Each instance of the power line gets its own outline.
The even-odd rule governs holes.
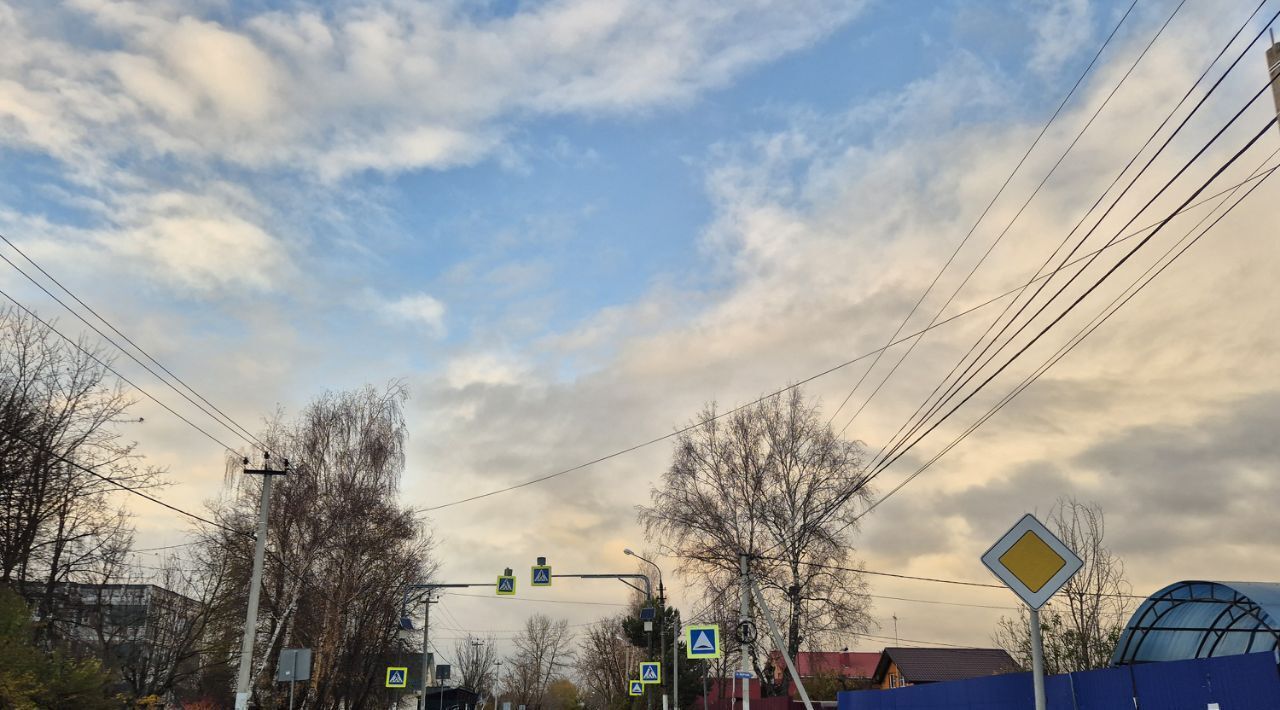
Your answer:
[[[853,522],[870,512],[921,474],[983,424],[1034,382],[1091,334],[1192,246],[1196,243],[1261,185],[1277,168],[1273,167],[1260,174],[1262,178],[1212,222],[1188,242],[1187,240],[1203,222],[1199,223],[1168,250],[1134,282],[1136,286],[1132,285],[1118,296],[1097,316],[1046,362],[1024,380],[985,414],[936,454],[892,489],[856,516]],[[1166,262],[1165,258],[1186,241],[1175,255]],[[1267,161],[1280,152],[1279,148]],[[1163,260],[1163,265],[1156,267]]]
[[[957,245],[942,267],[888,340],[890,342],[897,338],[903,329],[931,292],[946,271],[1008,186],[1089,73],[1137,4],[1137,0],[1134,0],[1049,118],[1040,131],[965,235]],[[834,420],[878,363],[888,346],[887,344],[877,355],[830,417],[828,424]],[[858,413],[866,406],[865,401]]]
[[[1033,294],[1017,311],[975,358],[957,377],[956,383],[949,386],[946,391],[911,427],[895,444],[894,441],[929,402],[932,397],[950,378],[969,356],[1003,318],[1011,306],[1018,301],[1016,297],[1005,309],[960,359],[943,380],[908,420],[873,458],[873,468],[878,465],[877,461],[882,461],[895,454],[897,449],[901,446],[923,426],[925,422],[951,399],[984,367],[1010,343],[1064,291],[1087,266],[1079,270],[1002,345],[981,365],[974,367],[978,361],[1035,300],[1048,284],[1048,280],[1042,281]],[[1062,260],[1067,262],[1085,242],[1101,225],[1105,219],[1115,208],[1144,173],[1148,170],[1155,160],[1170,144],[1234,69],[1249,50],[1262,34],[1261,30],[1202,97],[1139,171],[1133,177],[1091,229],[1079,240],[1074,248]],[[1217,56],[1206,68],[1175,106],[1124,167],[1081,218],[1036,273],[1039,274],[1079,229],[1098,206],[1102,203],[1106,196],[1136,161],[1183,104],[1239,35],[1261,6],[1259,6],[1245,23],[1227,42]],[[1156,197],[1163,193],[1190,165],[1194,158],[1157,193]],[[1154,196],[1129,222],[1129,225],[1156,200]],[[1278,11],[1269,22],[1274,22],[1280,15]],[[1035,279],[1034,275],[1024,288],[1030,286]],[[1197,155],[1196,158],[1208,148],[1207,144]],[[1210,144],[1223,132],[1219,131]],[[1238,112],[1232,122],[1241,115]],[[1061,265],[1054,273],[1062,270]],[[972,373],[966,378],[966,373]],[[1123,229],[1129,227],[1127,223]]]
[[[191,542],[156,547],[135,549],[130,550],[130,552],[135,553],[153,552],[155,551],[173,549],[191,546],[194,545],[201,544],[201,541],[193,541]]]
[[[1152,47],[1185,4],[1186,0],[1181,0],[1148,42],[1116,84],[1082,127],[1001,231],[932,318],[930,324],[935,323],[969,282],[973,276],[1021,217],[1032,202],[1056,172],[1099,116],[1123,86]],[[910,345],[876,387],[840,430],[838,434],[842,435],[887,383],[925,337],[923,334]],[[1108,44],[1123,23],[1123,17],[1107,39]],[[1130,6],[1124,17],[1132,10],[1134,5]]]
[[[883,347],[869,351],[748,402],[703,420],[668,433],[580,464],[513,485],[468,497],[421,509],[424,513],[455,506],[522,488],[587,468],[597,464],[667,440],[696,429],[816,380],[917,337],[931,330],[945,326],[963,317],[1025,290],[1023,285],[1008,290],[921,329],[903,336]],[[1046,279],[1122,242],[1141,235],[1149,230],[1159,226],[1159,221],[1119,238],[1114,243],[1085,254],[1049,272],[1035,277],[1033,283]],[[1188,212],[1255,178],[1251,178],[1180,209],[1176,214]]]
[[[49,447],[40,445],[21,435],[6,428],[0,428],[0,432],[45,453],[64,463],[93,476],[119,489],[139,496],[172,511],[198,521],[237,535],[244,535],[253,539],[253,535],[221,524],[177,507],[133,487],[120,483],[58,453]]]
[[[63,333],[8,293],[0,289],[0,295],[2,295],[40,323],[47,329],[56,334],[98,364],[132,387],[219,446],[230,452],[235,452],[234,448],[223,442],[203,428],[193,422],[152,395],[79,343]]]
[[[266,447],[250,433],[193,389],[125,335],[37,264],[4,235],[0,233],[0,238],[81,305],[153,362],[221,415],[223,419],[216,416],[176,387],[128,350],[87,320],[78,312],[2,253],[0,258],[107,342],[123,353],[180,396],[234,435],[251,445],[255,444],[265,451]]]
[[[910,443],[876,466],[867,480],[872,480],[938,427],[1023,354],[1094,291],[1139,250],[1143,248],[1172,219],[1172,215],[1124,255],[1087,289],[1077,297],[1047,325],[959,402]],[[1196,198],[1217,178],[1276,124],[1277,119],[1274,115],[1255,135],[1179,206],[1184,207]],[[1143,208],[1149,207],[1156,198],[1212,145],[1226,130],[1261,94],[1261,90],[1203,147],[1192,158]],[[1053,298],[1062,292],[1061,288]]]
[[[822,569],[847,572],[915,581],[959,586],[1008,590],[1007,585],[992,583],[987,583],[922,576],[876,570],[871,570],[840,565],[835,565],[804,560],[800,560],[799,564]],[[1147,599],[1147,596],[1127,594],[1100,593],[1096,595],[1109,598]],[[752,558],[784,562],[791,562],[784,558],[755,554]]]
[[[942,646],[952,648],[972,649],[977,647],[970,645],[965,645],[934,641],[926,641],[874,635],[863,633],[855,635],[861,637],[888,641],[892,640],[896,643],[908,643],[929,646]]]

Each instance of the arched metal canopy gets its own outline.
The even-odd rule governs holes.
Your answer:
[[[1121,635],[1112,658],[1112,665],[1204,658],[1280,649],[1280,583],[1182,581],[1168,586],[1148,598],[1135,611]]]

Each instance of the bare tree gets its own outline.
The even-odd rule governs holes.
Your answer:
[[[866,631],[869,625],[864,584],[856,572],[847,571],[851,546],[846,531],[856,528],[856,515],[869,495],[861,445],[839,437],[798,388],[719,418],[714,403],[703,410],[692,427],[677,437],[672,463],[651,495],[652,506],[640,508],[639,516],[648,537],[682,560],[680,572],[697,580],[714,595],[733,588],[739,571],[739,552],[752,556],[752,573],[783,623],[788,653],[794,657],[803,644],[820,644]],[[757,672],[762,674],[768,659],[751,648]]]
[[[492,636],[484,638],[467,633],[466,637],[455,642],[454,655],[460,685],[473,691],[482,697],[490,697],[496,683],[497,664],[499,659]]]
[[[312,676],[303,701],[309,707],[360,707],[381,699],[385,692],[374,680],[388,655],[408,650],[396,634],[405,584],[425,581],[433,571],[431,535],[416,513],[397,502],[407,433],[401,411],[406,391],[398,382],[381,391],[372,387],[320,396],[292,421],[277,413],[261,437],[275,460],[289,459],[290,472],[275,482],[270,520],[269,552],[265,566],[254,671],[256,695],[273,700],[280,691],[270,680],[271,664],[286,645],[313,648]],[[252,541],[248,535],[207,530],[208,540],[229,565],[231,582],[220,604],[243,609],[252,557]],[[252,531],[262,481],[239,475],[240,461],[230,467],[238,487],[233,497],[216,508],[221,523],[245,533]],[[227,659],[234,658],[237,638],[234,625],[223,633]]]
[[[109,558],[117,557],[132,544],[132,527],[128,515],[112,501],[120,487],[147,488],[157,485],[159,471],[140,466],[132,443],[124,442],[113,425],[134,402],[109,375],[110,360],[101,346],[85,341],[70,342],[31,315],[11,309],[0,310],[0,582],[19,582],[34,603],[40,635],[45,645],[58,643],[65,622],[52,618],[56,588],[63,582],[84,581]]]
[[[1105,545],[1105,518],[1101,506],[1095,502],[1083,503],[1073,498],[1060,498],[1048,516],[1049,525],[1055,533],[1084,563],[1081,569],[1041,611],[1041,627],[1045,650],[1046,671],[1052,673],[1072,672],[1107,667],[1132,607],[1131,588],[1125,577],[1123,562]],[[1007,650],[1026,667],[1030,667],[1029,615],[1023,610],[1018,618],[1001,617],[992,640]]]
[[[641,651],[622,636],[623,615],[601,619],[587,628],[580,640],[575,669],[584,698],[592,707],[605,708],[621,708],[627,706],[626,682],[633,677]]]
[[[541,710],[545,701],[548,684],[563,673],[573,660],[572,639],[565,619],[554,621],[542,614],[535,614],[526,621],[525,627],[514,640],[516,650],[504,665],[506,669],[503,680],[505,696],[510,696],[515,704],[528,706],[534,710]]]

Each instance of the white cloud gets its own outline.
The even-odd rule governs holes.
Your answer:
[[[1028,4],[1026,10],[1032,18],[1032,29],[1034,33],[1031,54],[1031,67],[1039,74],[1054,74],[1062,71],[1064,61],[1082,51],[1092,36],[1092,8],[1089,0],[1038,0]]]
[[[236,26],[221,25],[181,6],[81,2],[61,11],[67,23],[87,20],[119,47],[108,50],[81,45],[47,30],[57,25],[36,19],[50,8],[6,4],[4,33],[29,39],[0,51],[0,73],[9,83],[0,93],[0,117],[16,126],[13,137],[66,160],[86,152],[98,158],[149,154],[232,162],[252,169],[281,168],[331,180],[361,170],[441,169],[482,159],[499,147],[506,124],[529,114],[623,112],[687,100],[703,89],[723,85],[744,70],[811,43],[855,16],[863,1],[807,0],[802,3],[762,2],[749,6],[677,0],[656,3],[637,0],[561,0],[498,18],[470,18],[464,5],[368,1],[346,5],[325,14],[306,8],[255,14]]]
[[[1040,129],[997,112],[977,125],[947,121],[947,111],[998,106],[1010,77],[964,62],[881,102],[830,116],[799,114],[786,130],[729,141],[708,158],[708,187],[717,214],[704,244],[707,266],[725,277],[692,314],[664,328],[633,330],[649,310],[671,314],[670,292],[659,288],[638,303],[608,310],[543,345],[561,364],[578,348],[597,354],[603,338],[614,346],[597,368],[553,384],[532,374],[498,387],[455,388],[440,379],[419,384],[431,433],[418,436],[413,458],[427,466],[416,491],[427,504],[465,497],[571,466],[672,430],[711,398],[730,406],[883,344]],[[1179,526],[1187,500],[1221,498],[1219,472],[1257,487],[1259,462],[1275,454],[1264,442],[1238,460],[1224,461],[1212,451],[1238,451],[1239,421],[1274,403],[1280,382],[1265,353],[1276,350],[1274,279],[1280,252],[1267,246],[1272,183],[1028,391],[867,520],[853,542],[870,567],[973,580],[986,578],[977,558],[1003,526],[1029,510],[1046,510],[1060,494],[1099,500],[1110,512],[1111,543],[1130,555],[1134,589],[1145,593],[1181,576],[1251,577],[1256,571],[1241,559],[1275,559],[1267,544],[1226,530],[1265,528],[1272,515],[1267,496],[1233,500],[1229,513],[1196,513],[1198,534],[1160,540],[1159,555],[1143,554],[1159,529]],[[1197,74],[1213,29],[1236,20],[1192,17],[1174,27],[969,284],[949,313],[1024,282],[1157,123],[1164,97],[1179,95]],[[666,465],[671,451],[662,443],[554,480],[437,513],[456,563],[477,574],[513,557],[546,554],[543,539],[577,535],[572,554],[608,561],[609,548],[643,540],[632,516]],[[932,332],[849,431],[877,449],[998,313],[998,306]],[[921,327],[957,285],[1124,69],[1111,64],[1063,118],[945,276],[911,327]],[[1085,323],[1072,316],[919,447],[917,463],[936,452]],[[958,616],[921,606],[876,602],[883,619],[894,610],[924,638],[953,643],[985,643],[998,613]],[[831,412],[866,367],[866,361],[809,384]],[[1201,215],[1181,219],[1116,275],[1126,284]],[[891,107],[921,107],[917,126],[890,123],[855,145],[848,142],[851,126],[876,125]],[[1136,189],[1146,197],[1197,147],[1189,140]],[[938,599],[936,588],[875,579],[875,593]],[[855,410],[900,354],[901,347],[877,368],[853,400]],[[877,482],[884,493],[913,469],[906,458]],[[598,512],[606,522],[599,527],[549,509]],[[932,520],[943,534],[915,536],[909,528],[920,519]],[[1007,604],[1000,593],[973,592],[964,602]],[[1112,295],[1099,292],[1078,310],[1091,317]],[[1215,113],[1189,128],[1198,140],[1217,126]],[[470,554],[475,540],[501,538],[501,548]],[[1113,218],[1091,242],[1097,247],[1122,224]],[[541,531],[523,542],[495,529]],[[465,416],[437,418],[432,413],[443,407]],[[1266,120],[1263,106],[1248,121]],[[1226,543],[1234,554],[1213,556]]]
[[[405,294],[398,298],[381,303],[381,309],[385,315],[394,320],[423,328],[436,337],[444,336],[446,329],[444,320],[446,310],[445,305],[437,299],[425,293]]]

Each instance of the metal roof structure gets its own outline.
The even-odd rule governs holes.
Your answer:
[[[1192,581],[1182,581],[1170,585],[1147,598],[1133,614],[1121,635],[1112,658],[1112,665],[1119,665],[1223,656],[1280,649],[1280,583]]]

